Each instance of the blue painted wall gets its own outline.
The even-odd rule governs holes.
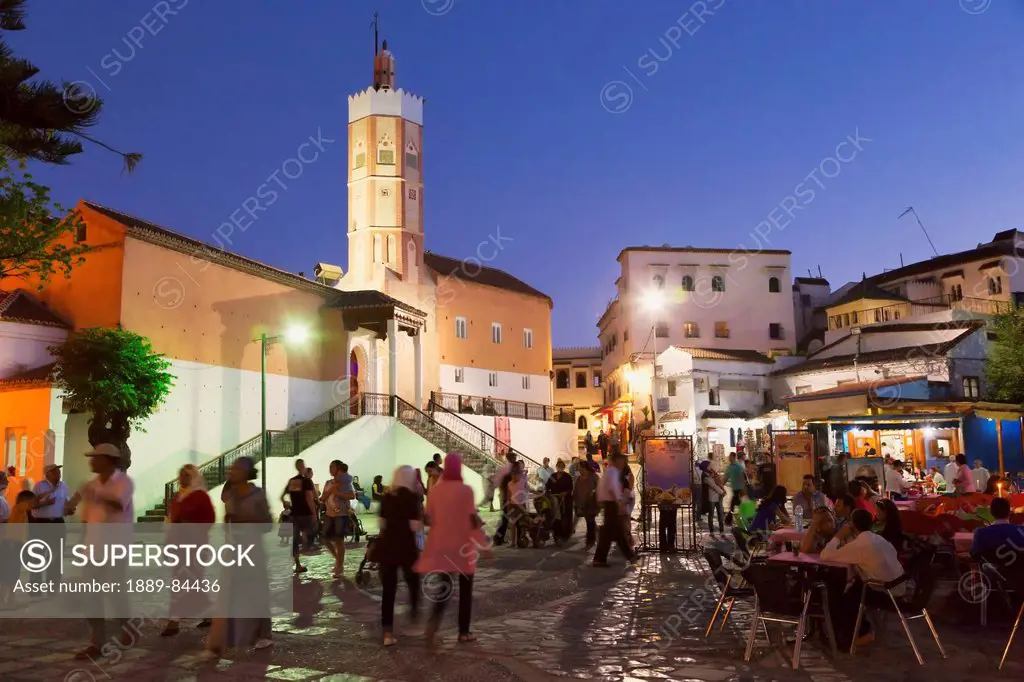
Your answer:
[[[1020,422],[1016,420],[1002,420],[1002,429],[1004,464],[1006,472],[1024,472],[1024,451],[1022,451],[1022,435]]]
[[[971,415],[965,415],[963,419],[963,431],[965,452],[969,466],[973,468],[973,461],[981,460],[985,468],[992,472],[999,472],[997,432],[995,421]],[[1020,436],[1018,428],[1018,442]]]

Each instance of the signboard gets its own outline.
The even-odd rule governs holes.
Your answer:
[[[680,502],[690,503],[693,465],[692,443],[689,438],[649,438],[644,443],[644,469],[646,501],[656,504],[667,500],[663,498],[671,497]]]
[[[805,431],[774,432],[773,436],[775,448],[775,456],[777,472],[777,485],[783,485],[791,494],[800,490],[805,475],[814,473],[814,441],[813,434]]]
[[[725,390],[751,392],[759,392],[759,382],[755,379],[723,379],[719,380],[718,387],[720,391]]]

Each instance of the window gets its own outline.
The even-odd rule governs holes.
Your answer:
[[[375,234],[373,237],[373,259],[374,263],[380,263],[384,262],[383,241],[383,237],[379,234]]]
[[[980,382],[978,377],[972,376],[965,376],[963,379],[963,394],[965,398],[972,399],[976,399],[980,398]]]
[[[524,347],[528,349],[533,348],[533,333],[531,329],[523,329],[523,339]]]
[[[585,372],[577,372],[575,376],[575,388],[587,388],[587,376]]]
[[[994,295],[1002,293],[1002,286],[1001,277],[988,277],[988,286],[989,294]]]
[[[719,275],[712,276],[711,286],[713,292],[725,292],[724,278]]]
[[[498,384],[498,376],[497,372],[488,372],[488,387],[496,387]]]
[[[87,238],[87,226],[84,222],[80,222],[76,227],[75,242],[78,243],[82,243],[86,242]]]
[[[385,197],[390,197],[390,188],[384,187],[380,189],[380,196]]]
[[[672,380],[667,381],[667,393],[670,398],[676,396],[676,381]]]
[[[859,312],[855,311],[851,314],[851,320],[853,324],[857,324],[858,322],[858,313]]]
[[[561,369],[556,372],[556,389],[569,389],[569,374],[567,370]]]
[[[496,344],[500,344],[502,341],[502,332],[501,323],[493,322],[492,325],[492,343]]]
[[[810,392],[812,387],[809,385],[800,385],[795,387],[795,395],[801,395]]]
[[[418,168],[418,155],[414,153],[407,152],[405,157],[405,161],[407,168],[417,170]]]
[[[464,383],[464,368],[455,368],[454,371],[455,379],[455,383]]]
[[[659,321],[656,325],[655,332],[656,338],[667,338],[669,335],[669,328],[667,323]]]
[[[629,340],[629,333],[628,329],[623,331],[623,341],[625,342]]]
[[[730,335],[729,330],[728,322],[723,321],[715,322],[715,338],[729,338]]]
[[[358,151],[354,154],[353,169],[359,169],[364,167],[366,162],[366,157],[365,152]]]
[[[379,149],[377,156],[377,163],[380,165],[395,165],[395,155],[393,149]]]
[[[456,335],[457,338],[464,339],[468,338],[468,326],[466,318],[462,317],[456,317],[455,321]]]
[[[696,322],[684,322],[684,337],[689,338],[699,338],[699,328]]]
[[[951,301],[959,301],[963,300],[962,286],[958,284],[951,286],[949,296]]]
[[[655,275],[653,278],[653,284],[656,289],[664,289],[664,278],[660,275]]]
[[[388,235],[387,240],[387,262],[392,265],[397,265],[397,243],[394,235]]]
[[[684,275],[681,282],[682,290],[686,292],[690,292],[694,291],[694,282],[693,277],[688,275]]]
[[[418,195],[416,189],[409,189],[408,192],[408,198],[411,200],[416,200]]]
[[[577,425],[578,429],[585,430],[588,428],[586,417],[582,414],[577,421]]]
[[[768,288],[769,292],[774,293],[779,293],[781,289],[780,284],[779,278],[775,277],[769,277]]]
[[[847,326],[847,328],[850,324],[850,316],[848,313],[844,313],[846,314],[843,314],[843,326]],[[876,313],[877,315],[877,310]]]
[[[602,380],[602,376],[600,371],[593,371],[593,387],[597,388],[601,386]]]
[[[773,400],[772,391],[769,389],[763,389],[763,407],[769,407],[773,406]]]
[[[530,390],[530,375],[523,375],[521,380],[523,390]]]
[[[718,390],[716,389],[709,389],[708,395],[709,397],[709,405],[716,406],[720,404]]]
[[[807,306],[811,305],[811,296],[808,294],[801,294],[800,299],[802,305]]]
[[[778,323],[770,323],[769,328],[769,334],[771,339],[783,339],[783,332],[782,325]]]

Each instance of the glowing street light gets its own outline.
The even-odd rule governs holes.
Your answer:
[[[663,291],[656,289],[650,289],[644,296],[643,303],[645,308],[651,312],[659,312],[663,309],[666,302],[666,298]]]
[[[266,473],[269,450],[267,427],[267,391],[266,360],[268,345],[280,341],[284,342],[289,345],[301,345],[307,342],[310,337],[309,328],[302,325],[292,324],[287,327],[284,333],[273,336],[268,336],[265,331],[260,334],[261,354],[261,453],[263,461],[261,467],[261,479],[262,487],[266,490]]]

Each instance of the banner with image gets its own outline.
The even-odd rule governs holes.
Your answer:
[[[693,462],[692,444],[689,438],[651,438],[644,441],[644,471],[646,491],[646,502],[651,503],[668,502],[670,497],[675,502],[690,503],[691,493]]]
[[[783,485],[791,495],[800,490],[805,475],[814,473],[814,439],[812,433],[803,431],[793,432],[774,432],[773,437],[775,448],[775,459],[777,471],[777,485]]]

